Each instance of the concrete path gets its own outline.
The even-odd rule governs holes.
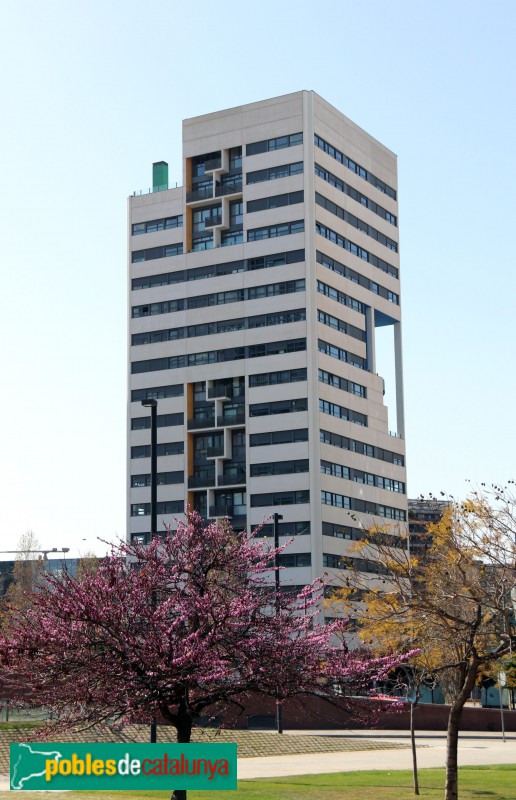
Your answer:
[[[412,758],[410,749],[379,750],[336,752],[240,759],[238,766],[238,778],[243,779],[362,770],[412,770]],[[505,744],[500,734],[490,734],[467,732],[462,734],[459,740],[459,765],[477,765],[516,764],[516,733],[507,734]],[[445,735],[439,732],[423,732],[417,735],[418,752],[417,753],[419,768],[440,767],[445,766],[446,742]],[[409,737],[397,731],[341,731],[341,735],[346,738],[353,737],[373,739],[379,741],[384,745],[388,742],[409,744]],[[334,736],[340,732],[332,731],[309,731],[312,735],[316,733]],[[302,733],[289,730],[290,734]]]

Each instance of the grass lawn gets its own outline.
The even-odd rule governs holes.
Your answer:
[[[239,784],[239,790],[234,792],[208,791],[192,791],[188,793],[188,800],[279,800],[371,800],[412,800],[414,796],[412,788],[412,774],[408,771],[365,771],[242,781]],[[515,800],[516,766],[501,765],[485,767],[464,767],[459,770],[459,800]],[[66,792],[65,800],[147,800],[168,800],[170,792]],[[422,769],[420,773],[420,795],[421,799],[442,800],[444,789],[444,769]],[[40,800],[45,797],[50,797],[50,793],[25,791],[22,800]],[[4,791],[1,795],[3,800],[14,796]]]

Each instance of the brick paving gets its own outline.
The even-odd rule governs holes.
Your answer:
[[[232,730],[194,729],[191,741],[202,742],[223,742],[228,741],[237,742],[239,758],[351,751],[397,749],[406,749],[409,745],[371,739],[348,738],[338,735],[279,735],[271,732]],[[117,730],[99,726],[83,732],[73,732],[61,733],[45,741],[74,742],[132,742],[147,743],[149,739],[149,727],[133,725]],[[9,772],[9,744],[13,742],[35,741],[35,727],[3,728],[0,724],[0,773]],[[158,733],[158,742],[175,742],[174,728],[160,727]]]

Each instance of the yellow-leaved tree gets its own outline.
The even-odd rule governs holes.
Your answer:
[[[349,591],[360,597],[360,636],[365,643],[377,652],[420,647],[422,652],[412,660],[415,689],[425,679],[437,679],[450,706],[447,731],[446,777],[445,800],[458,800],[457,750],[462,710],[482,672],[516,648],[516,634],[514,597],[516,550],[516,499],[511,485],[507,487],[495,486],[475,492],[464,502],[450,501],[438,523],[429,525],[425,545],[412,556],[404,532],[397,533],[397,543],[405,536],[405,546],[393,546],[393,536],[384,529],[373,529],[357,546],[361,557],[381,563],[385,582],[372,584],[370,576],[357,570],[347,571],[344,581],[345,585],[333,598],[349,604]]]

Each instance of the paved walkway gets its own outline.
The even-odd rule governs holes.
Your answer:
[[[310,731],[310,734],[330,735],[334,737],[336,733],[347,739],[351,737],[361,741],[374,739],[383,745],[381,749],[324,753],[317,753],[301,756],[290,755],[240,759],[238,766],[238,778],[244,779],[363,770],[412,770],[412,759],[410,747],[399,748],[399,744],[410,745],[409,737],[398,731],[362,731],[321,732]],[[459,765],[479,765],[516,764],[516,733],[507,734],[504,743],[501,734],[463,732],[459,740]],[[446,741],[444,732],[422,732],[417,735],[417,755],[419,768],[445,767]],[[390,743],[394,749],[383,749]],[[291,735],[302,733],[290,731]]]
[[[294,754],[239,758],[238,777],[242,779],[376,769],[381,770],[412,769],[410,744],[408,735],[398,731],[288,731],[281,745],[281,750],[303,750]],[[516,733],[508,733],[504,743],[501,734],[466,732],[461,734],[459,741],[459,765],[479,765],[516,764]],[[440,732],[420,732],[417,736],[419,768],[444,767],[446,742],[445,734]],[[292,740],[295,737],[317,738],[317,752],[305,741],[294,747]],[[0,777],[0,791],[6,791],[9,785],[8,776],[3,773]],[[276,735],[268,733],[247,734],[253,737],[266,737],[268,746]],[[327,749],[331,752],[320,752]]]

